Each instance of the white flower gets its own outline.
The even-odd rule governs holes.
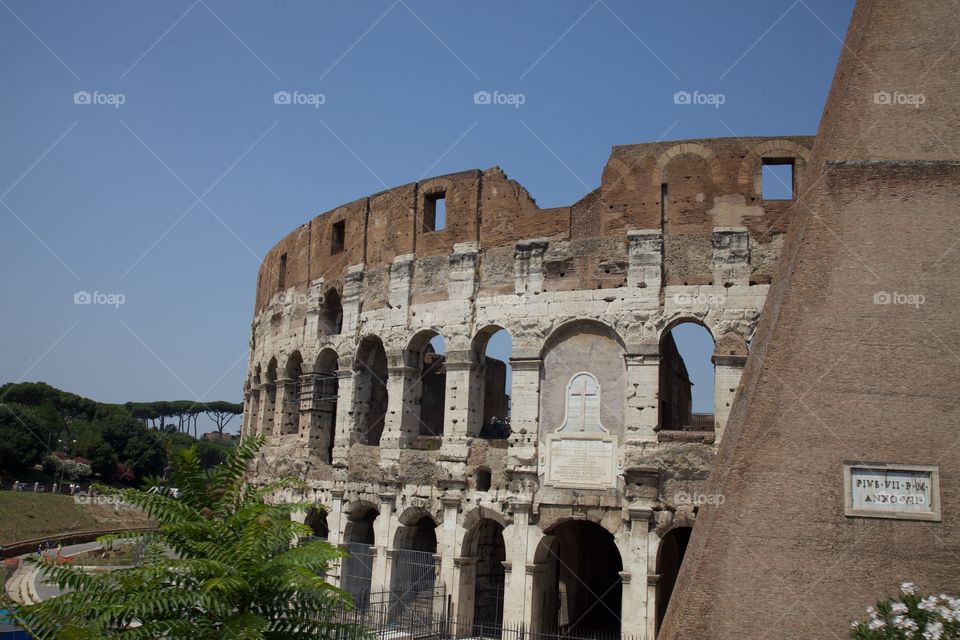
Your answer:
[[[874,631],[879,630],[884,628],[886,623],[883,619],[873,617],[870,621],[868,625],[869,629]]]
[[[928,623],[923,634],[924,640],[940,640],[943,633],[943,624],[938,621]]]
[[[897,614],[905,614],[909,611],[907,605],[901,602],[894,602],[891,608],[892,613]]]
[[[938,599],[934,596],[928,596],[923,599],[918,605],[918,609],[925,611],[933,611],[937,604]]]
[[[914,582],[903,582],[900,586],[901,592],[906,595],[912,595],[916,593],[916,588]]]

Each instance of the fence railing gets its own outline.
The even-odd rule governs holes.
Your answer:
[[[391,592],[375,592],[367,595],[365,600],[356,603],[356,607],[344,607],[335,614],[334,621],[348,626],[340,635],[340,640],[359,640],[364,637],[372,637],[387,640],[453,640],[482,638],[492,640],[639,640],[639,636],[621,633],[618,628],[598,629],[584,629],[578,628],[533,630],[522,623],[510,622],[498,623],[451,616],[452,603],[443,586],[438,586],[432,591],[431,602],[428,607],[421,601],[419,605],[397,607]]]

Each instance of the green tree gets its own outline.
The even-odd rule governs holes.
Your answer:
[[[51,450],[50,444],[54,439],[56,428],[52,428],[41,411],[31,407],[5,401],[0,403],[0,470],[16,473],[28,469],[42,460],[43,456]]]
[[[87,574],[68,566],[44,565],[44,574],[67,593],[39,604],[13,607],[13,614],[18,623],[40,639],[92,640],[122,638],[303,640],[339,635],[364,636],[362,629],[335,622],[334,616],[349,596],[324,580],[329,563],[341,553],[326,541],[297,542],[312,535],[308,526],[290,520],[293,511],[309,508],[308,504],[266,504],[264,495],[291,482],[279,482],[255,491],[244,483],[245,470],[263,443],[263,438],[245,441],[232,451],[226,462],[208,473],[202,472],[195,448],[179,451],[173,462],[172,481],[179,490],[176,498],[159,491],[99,489],[143,509],[161,524],[140,566],[100,575]]]

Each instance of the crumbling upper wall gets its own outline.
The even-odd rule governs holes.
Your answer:
[[[282,289],[309,284],[321,278],[342,290],[341,280],[351,266],[360,264],[371,279],[389,281],[387,270],[397,257],[437,258],[430,268],[444,268],[443,261],[459,243],[475,243],[491,260],[480,264],[480,289],[499,293],[509,289],[514,247],[519,240],[541,239],[551,242],[553,255],[546,257],[548,290],[590,289],[626,285],[626,234],[632,230],[661,230],[663,234],[663,261],[665,284],[709,284],[712,280],[712,234],[715,228],[746,228],[753,245],[752,279],[759,283],[769,282],[789,221],[787,214],[791,201],[763,201],[761,190],[761,166],[764,159],[789,160],[795,164],[795,191],[799,192],[813,139],[808,136],[725,138],[615,146],[603,172],[600,186],[572,206],[541,209],[527,191],[498,167],[466,171],[402,185],[341,206],[320,215],[285,237],[265,257],[259,276],[256,303],[257,313]],[[429,200],[442,195],[446,203],[446,224],[442,230],[429,228]],[[443,299],[442,287],[433,291],[426,280],[418,290],[424,301]],[[369,297],[368,303],[379,307],[388,303],[387,291]],[[501,268],[496,262],[509,259],[512,263]],[[285,272],[281,278],[281,262],[285,254]]]

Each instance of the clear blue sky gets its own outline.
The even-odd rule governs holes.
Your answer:
[[[611,145],[688,137],[814,133],[816,129],[854,0],[772,0],[656,2],[531,0],[473,3],[411,0],[350,2],[102,1],[93,2],[6,0],[0,3],[0,72],[5,93],[0,108],[0,250],[3,261],[0,380],[40,380],[103,401],[170,399],[240,399],[259,258],[286,233],[319,212],[378,190],[431,175],[499,164],[544,206],[571,204],[597,185]],[[676,91],[724,94],[723,106],[674,104]],[[78,291],[124,295],[122,306],[73,304]],[[473,103],[477,91],[522,94],[523,105]],[[274,104],[274,93],[284,91],[308,104]]]

